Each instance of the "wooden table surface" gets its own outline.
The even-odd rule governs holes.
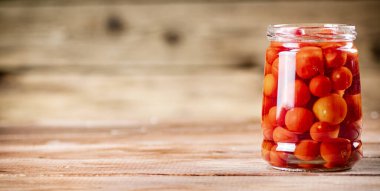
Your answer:
[[[363,134],[364,146],[364,158],[351,170],[342,172],[320,173],[299,173],[279,171],[270,168],[260,157],[261,131],[257,122],[247,121],[203,123],[183,123],[130,124],[103,126],[62,127],[56,126],[47,127],[35,126],[6,126],[0,127],[0,190],[278,190],[282,188],[286,190],[333,190],[380,190],[380,138],[379,119],[366,121]]]

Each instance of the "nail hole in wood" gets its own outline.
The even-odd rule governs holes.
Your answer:
[[[177,33],[179,32],[168,30],[170,31],[165,32],[163,36],[164,39],[167,44],[172,45],[177,45],[181,40],[181,38],[179,34]]]
[[[246,57],[244,57],[239,60],[241,61],[236,62],[238,63],[234,65],[235,68],[244,70],[246,69],[250,69],[255,67],[258,65],[253,61],[252,57],[248,56]]]
[[[119,17],[115,16],[111,16],[109,17],[108,18],[106,24],[107,31],[108,31],[112,33],[118,33],[123,32],[126,28],[125,24],[122,21]]]

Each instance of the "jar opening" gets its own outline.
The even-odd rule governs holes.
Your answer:
[[[309,23],[311,24],[281,24],[269,25],[267,30],[267,34],[268,40],[272,41],[287,42],[321,42],[330,41],[334,42],[351,41],[355,40],[356,34],[355,26],[351,25],[343,24],[322,24],[314,23],[316,24]]]

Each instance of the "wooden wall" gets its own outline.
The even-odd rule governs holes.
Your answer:
[[[138,120],[156,122],[160,120],[225,120],[258,119],[260,115],[261,100],[262,68],[265,49],[267,45],[266,35],[266,25],[273,23],[296,23],[309,22],[332,23],[348,23],[356,25],[359,34],[356,42],[360,51],[365,115],[375,117],[380,110],[379,72],[380,54],[380,1],[311,1],[283,0],[261,1],[186,0],[100,1],[77,0],[79,1],[38,0],[34,1],[17,0],[0,2],[0,124],[43,123],[65,124],[102,123],[121,123]]]

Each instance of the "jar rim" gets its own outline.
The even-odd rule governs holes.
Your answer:
[[[300,23],[298,24],[273,24],[268,26],[267,31],[267,36],[270,41],[291,42],[313,42],[336,41],[351,41],[355,40],[356,36],[356,29],[354,25],[346,24],[335,24],[313,23]]]

